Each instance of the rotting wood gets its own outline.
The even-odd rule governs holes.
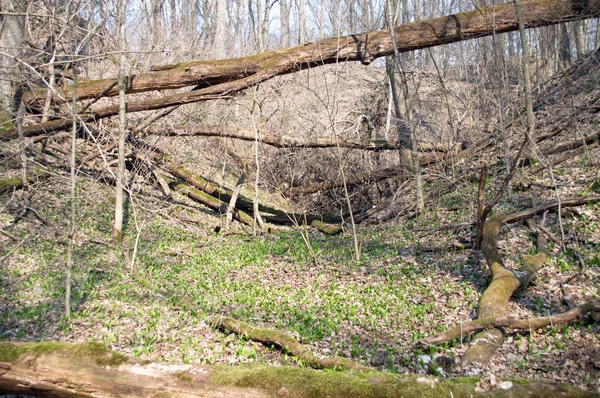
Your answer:
[[[335,357],[321,358],[314,354],[310,349],[303,345],[293,338],[284,333],[269,329],[264,329],[256,328],[246,323],[229,317],[217,316],[210,322],[213,327],[244,336],[248,339],[266,345],[267,347],[274,346],[278,347],[297,357],[311,367],[319,369],[344,369],[353,370],[361,372],[369,372],[374,370],[347,358],[341,357]]]
[[[428,398],[446,396],[458,398],[490,397],[490,393],[476,392],[474,378],[457,378],[421,377],[372,371],[366,374],[358,372],[325,372],[308,368],[272,367],[263,365],[245,366],[208,366],[159,362],[135,359],[110,350],[100,343],[88,343],[72,344],[49,342],[35,343],[17,343],[0,341],[0,395],[9,394],[42,397],[86,398],[99,397],[113,398],[126,396],[131,398],[176,396],[180,397],[231,398],[263,398],[281,396],[297,397],[364,398],[376,396],[386,397],[401,396],[405,398]],[[491,392],[495,398],[512,397],[594,397],[598,394],[581,390],[569,385],[546,381],[517,379],[508,390],[496,389]]]
[[[367,64],[380,57],[391,55],[394,50],[389,29],[374,32],[324,40],[286,49],[282,49],[241,58],[212,61],[192,61],[179,64],[170,69],[131,76],[127,80],[127,89],[129,93],[161,89],[169,89],[194,85],[196,90],[156,98],[127,103],[129,112],[144,111],[209,100],[229,98],[235,93],[257,85],[277,76],[295,72],[302,69],[344,61],[360,61]],[[514,7],[511,2],[404,25],[394,28],[394,37],[398,45],[398,51],[403,52],[446,44],[464,40],[517,30],[518,25]],[[596,17],[600,16],[600,0],[532,0],[521,3],[525,25],[530,28]],[[69,119],[59,119],[22,128],[25,137],[33,136],[70,127],[73,122]],[[78,89],[78,98],[94,98],[114,82],[114,78],[92,82]],[[95,109],[88,113],[79,115],[81,123],[113,116],[118,113],[118,104]],[[65,86],[59,95],[53,97],[68,101],[70,88]],[[3,139],[16,138],[16,129],[11,129],[0,134]],[[45,98],[44,89],[25,99],[30,103],[38,98]],[[116,89],[108,90],[107,95],[116,95]]]
[[[7,189],[19,189],[24,186],[23,181],[23,176],[19,175],[8,177],[4,177],[0,178],[0,191]],[[28,183],[32,183],[41,178],[45,178],[49,176],[48,171],[41,167],[35,167],[35,168],[27,170],[27,179]]]

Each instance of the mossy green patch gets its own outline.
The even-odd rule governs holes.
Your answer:
[[[450,396],[451,390],[455,397],[477,396],[474,390],[478,378],[463,378],[457,381],[451,379],[445,380],[426,378],[420,379],[410,376],[400,376],[381,372],[359,373],[328,371],[320,371],[303,368],[295,368],[256,366],[233,367],[217,366],[211,374],[211,383],[240,387],[265,389],[274,395],[283,388],[287,390],[289,397],[389,397],[393,396],[412,397],[431,397]]]
[[[188,383],[191,386],[193,386],[193,380],[190,375],[183,371],[179,371],[174,374],[178,377],[177,378],[184,382]]]
[[[72,344],[57,342],[19,343],[0,342],[0,362],[12,362],[16,360],[24,354],[30,354],[35,358],[45,354],[50,354],[59,351],[63,354],[75,358],[82,358],[93,359],[97,364],[107,366],[117,366],[127,362],[130,358],[120,353],[111,351],[103,344],[97,342],[93,342],[77,344]]]

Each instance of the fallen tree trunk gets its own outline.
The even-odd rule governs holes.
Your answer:
[[[286,49],[282,49],[246,57],[224,60],[192,61],[170,66],[158,71],[128,77],[126,83],[127,93],[169,89],[196,85],[195,90],[163,97],[128,103],[128,112],[143,111],[221,98],[228,98],[235,93],[257,85],[274,77],[321,65],[350,61],[369,63],[375,59],[393,54],[392,37],[387,30],[324,40]],[[407,24],[394,28],[394,38],[401,53],[505,32],[515,31],[519,28],[513,3],[506,3],[419,22]],[[600,16],[600,0],[532,0],[521,3],[524,23],[528,28],[543,26]],[[116,79],[107,79],[88,83],[83,88],[78,87],[78,99],[94,98],[101,94],[115,97],[119,91],[114,88],[109,89]],[[69,117],[22,128],[24,136],[32,136],[70,127],[73,121]],[[120,108],[116,105],[97,109],[78,117],[84,122],[117,115]],[[60,95],[52,96],[69,102],[71,89],[67,86],[62,88]],[[46,98],[44,89],[26,98],[30,103],[38,98]],[[15,128],[2,133],[1,137],[10,139],[18,137]]]
[[[399,165],[368,172],[347,176],[345,183],[347,187],[351,187],[365,183],[373,183],[400,176],[406,173],[405,167]],[[309,194],[344,187],[344,182],[341,177],[336,180],[299,186],[290,188],[286,193],[290,197]],[[420,166],[425,167],[438,162],[440,157],[435,154],[421,155],[419,159]]]
[[[169,185],[171,189],[184,195],[189,197],[189,198],[206,206],[220,214],[225,215],[228,209],[228,204],[219,199],[197,189],[184,184],[171,181]],[[247,225],[253,228],[254,222],[254,218],[241,210],[233,209],[233,216],[234,219]]]
[[[338,372],[325,372],[306,368],[272,367],[262,365],[233,367],[229,366],[207,366],[141,361],[110,350],[100,343],[65,344],[52,342],[36,343],[20,343],[0,342],[0,394],[16,394],[39,397],[89,398],[94,397],[147,397],[262,398],[283,396],[298,397],[351,397],[362,398],[377,396],[401,396],[405,398],[452,396],[458,398],[487,397],[491,394],[475,391],[477,378],[444,379],[377,372],[364,373]],[[580,397],[595,397],[595,393],[583,391],[569,385],[545,381],[513,380],[508,389],[497,389],[491,392],[493,397],[539,397],[543,396]]]
[[[535,256],[527,255],[523,257],[523,264],[520,270],[515,271],[505,268],[498,249],[498,236],[503,224],[503,215],[497,214],[488,222],[483,238],[482,249],[492,276],[492,281],[481,296],[479,306],[478,319],[501,318],[505,316],[508,308],[508,302],[518,287],[525,288],[538,271],[546,262],[549,255],[546,247],[547,243],[542,234],[537,235],[536,247],[538,252]],[[504,341],[504,333],[496,327],[492,327],[475,335],[474,342],[465,353],[462,358],[463,366],[481,366],[487,364]]]
[[[500,317],[481,318],[473,321],[466,322],[448,329],[440,334],[422,339],[420,343],[426,345],[440,345],[446,342],[461,338],[465,338],[472,333],[483,330],[500,327],[516,331],[532,331],[550,326],[581,322],[588,316],[594,321],[600,321],[600,301],[589,301],[566,312],[550,316],[525,319],[516,319],[510,316]]]
[[[245,337],[250,340],[258,342],[268,347],[275,346],[288,352],[293,356],[297,357],[309,366],[319,369],[345,369],[363,372],[369,372],[373,370],[347,358],[341,357],[321,358],[314,354],[310,349],[303,345],[293,338],[283,333],[269,329],[262,329],[256,328],[246,323],[229,317],[217,316],[210,322],[213,327]]]
[[[506,215],[503,220],[504,223],[511,223],[524,220],[547,211],[553,211],[559,208],[559,203],[556,201],[552,201],[524,210]],[[587,197],[577,198],[561,199],[560,206],[563,207],[574,207],[594,203],[600,202],[600,195],[592,195]]]
[[[24,185],[22,176],[17,175],[9,177],[4,177],[0,178],[0,191],[7,189],[18,189],[23,187]],[[41,167],[36,167],[27,171],[27,179],[28,183],[32,183],[41,178],[45,178],[49,175],[48,171]]]
[[[210,127],[205,129],[190,131],[180,131],[168,130],[164,131],[150,130],[145,134],[175,137],[210,137],[231,138],[254,143],[256,139],[261,143],[278,148],[334,148],[336,147],[369,151],[398,150],[402,148],[399,144],[383,140],[379,141],[365,141],[357,139],[334,137],[314,137],[305,139],[281,135],[259,133],[258,138],[255,132],[239,130],[229,130],[222,127]],[[467,147],[467,141],[455,143],[429,142],[418,142],[418,150],[425,152],[456,152]]]

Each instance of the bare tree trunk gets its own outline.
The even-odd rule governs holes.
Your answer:
[[[162,30],[162,0],[151,0],[151,5],[152,9],[151,11],[152,15],[151,28],[151,51],[158,51],[159,47],[160,38]],[[158,54],[152,54],[150,58],[154,60],[158,59]]]
[[[0,10],[7,13],[0,17],[1,24],[0,35],[0,77],[0,123],[4,123],[14,118],[18,106],[14,102],[16,87],[20,83],[19,74],[19,63],[14,59],[20,57],[24,36],[24,29],[25,15],[9,15],[13,13],[25,12],[24,7],[25,3],[21,0],[0,0]]]
[[[326,6],[327,0],[321,0],[320,14],[319,25],[319,37],[322,41],[325,37],[325,24]]]
[[[530,55],[529,46],[526,39],[525,28],[522,11],[519,0],[514,0],[519,26],[519,33],[522,51],[522,64],[524,84],[524,89],[526,102],[527,136],[530,144],[536,142],[535,121],[535,117],[533,111],[532,87],[530,73],[529,63]]]
[[[226,15],[225,0],[216,0],[216,26],[214,43],[215,53],[215,59],[221,59],[226,58],[226,33],[227,29],[226,22]]]
[[[387,16],[387,21],[394,49],[394,55],[392,58],[392,64],[390,80],[395,103],[397,116],[401,119],[401,112],[399,102],[398,94],[394,87],[396,83],[393,65],[397,68],[399,73],[403,92],[403,100],[405,108],[404,117],[408,131],[408,137],[399,138],[399,142],[408,141],[407,148],[410,152],[412,163],[412,169],[414,174],[416,190],[416,210],[417,214],[421,214],[424,210],[424,202],[418,151],[416,141],[415,127],[412,121],[412,110],[409,97],[409,88],[400,58],[395,37],[392,29],[394,22],[394,8],[392,0],[387,0],[386,6]]]
[[[240,57],[245,54],[244,50],[243,29],[242,14],[242,10],[244,6],[244,0],[238,0],[236,10],[236,21],[235,30],[236,44],[238,47],[237,56]]]
[[[73,82],[73,90],[74,92],[72,104],[73,120],[73,126],[71,138],[70,176],[71,178],[70,205],[70,226],[68,236],[67,261],[66,270],[65,295],[65,317],[70,320],[71,314],[71,296],[73,260],[74,239],[75,229],[76,194],[76,175],[75,171],[76,165],[76,151],[77,125],[76,121],[77,117],[77,104],[75,92],[77,85],[77,75],[76,64],[73,68],[74,77]]]
[[[279,0],[280,4],[280,23],[281,37],[280,46],[282,48],[286,48],[290,46],[290,40],[289,17],[289,9],[287,0]]]
[[[126,62],[125,49],[126,51],[126,4],[127,0],[120,0],[118,21],[119,31],[119,42],[121,51],[120,62],[120,68],[118,81],[120,102],[119,105],[119,129],[118,152],[118,165],[116,191],[115,216],[113,239],[118,243],[122,243],[123,237],[124,199],[124,189],[123,184],[125,167],[124,166],[126,123],[126,107],[125,84]]]
[[[262,51],[267,51],[269,47],[269,35],[270,13],[272,5],[271,0],[265,0],[264,9],[264,13],[261,25],[261,33],[263,46]]]
[[[559,50],[559,57],[561,65],[565,69],[571,62],[572,57],[571,50],[570,39],[566,24],[562,24],[559,28],[560,29]],[[529,62],[528,58],[523,62]]]
[[[299,39],[299,44],[302,45],[305,43],[306,22],[305,5],[305,0],[298,0],[298,15],[299,22],[298,24],[299,34],[298,41]]]

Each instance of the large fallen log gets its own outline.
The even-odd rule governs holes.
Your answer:
[[[366,183],[374,183],[388,179],[398,177],[406,173],[406,168],[399,165],[394,166],[358,174],[350,174],[346,179],[345,184],[347,188]],[[302,195],[306,195],[318,192],[344,187],[344,181],[341,177],[336,180],[310,184],[301,186],[293,187],[288,190],[286,194],[291,197]],[[436,163],[442,158],[435,153],[431,153],[426,155],[420,155],[419,160],[420,166],[425,167]]]
[[[561,208],[570,207],[574,207],[589,204],[600,202],[600,195],[591,195],[586,197],[570,198],[561,199],[560,205],[557,201],[546,202],[528,209],[506,215],[503,220],[504,223],[511,223],[524,220],[547,211],[554,211],[561,207]]]
[[[262,365],[234,367],[230,366],[211,366],[165,363],[138,360],[110,350],[100,343],[65,344],[52,342],[36,343],[22,343],[0,342],[0,394],[17,394],[36,397],[90,398],[95,397],[153,397],[256,398],[285,396],[301,398],[306,397],[405,397],[490,397],[595,397],[596,393],[583,391],[569,385],[546,381],[512,380],[505,388],[483,393],[475,390],[477,378],[447,378],[419,377],[379,372],[362,373],[350,372],[325,372],[306,368],[272,367]]]
[[[292,73],[305,68],[348,61],[360,61],[367,64],[380,57],[391,55],[394,50],[388,29],[374,32],[324,40],[286,49],[282,49],[235,59],[187,62],[167,67],[162,70],[128,77],[126,85],[128,93],[170,89],[188,86],[196,86],[195,90],[163,97],[128,103],[128,111],[133,112],[165,108],[171,106],[229,97],[233,94],[264,82],[276,76]],[[403,52],[436,46],[499,33],[514,31],[519,28],[513,3],[506,3],[419,22],[407,24],[394,28],[394,37],[399,51]],[[600,0],[530,0],[521,3],[524,23],[527,28],[543,26],[600,16]],[[77,90],[79,99],[94,98],[100,94],[114,96],[119,92],[114,88],[107,90],[115,82],[115,78],[86,83]],[[23,131],[25,136],[33,136],[70,127],[72,123],[72,117],[25,127]],[[100,108],[79,116],[82,121],[86,122],[116,115],[119,111],[119,105]],[[71,89],[67,86],[61,89],[60,95],[52,96],[69,102]],[[30,102],[40,98],[46,98],[44,89],[25,99]],[[15,128],[2,133],[1,137],[10,139],[18,137]]]
[[[148,130],[144,134],[174,137],[214,137],[229,138],[252,142],[258,141],[264,144],[279,148],[333,148],[337,147],[370,151],[398,150],[402,147],[397,143],[383,140],[379,141],[366,141],[355,139],[331,136],[329,137],[312,137],[305,139],[290,136],[261,133],[257,134],[251,131],[235,130],[228,129],[221,127],[209,127],[202,129],[196,129],[192,131],[160,130]],[[418,150],[425,152],[456,152],[467,147],[468,143],[465,141],[456,143],[428,142],[418,142]]]
[[[268,347],[275,346],[286,351],[304,362],[309,366],[319,369],[346,369],[361,372],[369,372],[373,370],[347,358],[341,357],[335,357],[321,358],[313,353],[309,348],[303,345],[293,338],[284,333],[274,330],[256,328],[244,322],[232,318],[221,316],[217,316],[210,322],[213,327],[245,337],[250,340],[260,342]]]

